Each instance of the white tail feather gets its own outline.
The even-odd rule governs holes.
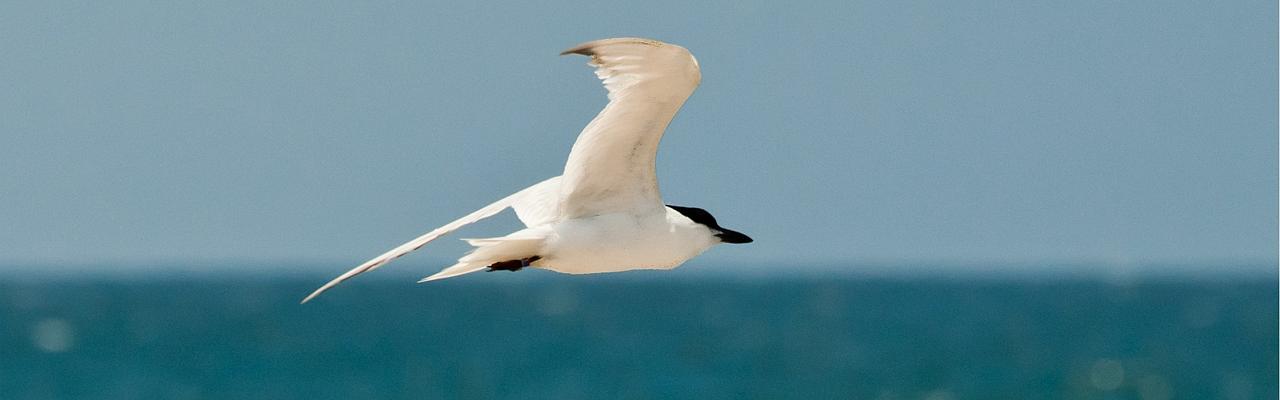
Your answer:
[[[458,263],[419,281],[421,283],[458,276],[482,270],[492,264],[505,261],[525,259],[538,255],[542,247],[545,237],[545,230],[536,228],[522,230],[503,237],[474,239],[463,239],[476,248],[471,252],[459,259]]]
[[[422,279],[417,282],[419,283],[423,283],[462,275],[482,270],[492,264],[474,263],[458,263],[437,273]]]

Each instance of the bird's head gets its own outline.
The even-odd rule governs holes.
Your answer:
[[[707,227],[712,233],[722,243],[739,244],[752,243],[753,239],[742,233],[721,227],[710,213],[703,209],[698,208],[667,205],[670,208],[696,223]]]

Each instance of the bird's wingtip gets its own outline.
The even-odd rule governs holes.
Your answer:
[[[582,46],[579,46],[562,51],[558,54],[562,56],[573,54],[577,54],[581,55],[590,56],[594,54],[588,47]]]
[[[336,279],[328,283],[327,283],[314,291],[303,299],[301,301],[299,304],[305,304],[318,296],[334,286],[342,279]]]
[[[577,54],[587,56],[594,56],[596,53],[595,49],[602,46],[618,43],[632,43],[658,47],[666,44],[661,41],[652,39],[631,37],[622,37],[618,38],[602,39],[583,43],[561,52],[561,56],[572,54]]]

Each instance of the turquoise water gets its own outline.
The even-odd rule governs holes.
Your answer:
[[[405,399],[594,398],[655,399],[679,398],[1054,399],[1271,399],[1277,398],[1277,292],[1275,279],[1198,281],[1187,279],[1117,284],[1086,280],[1032,281],[863,278],[834,280],[803,278],[774,282],[761,279],[619,279],[606,276],[511,280],[495,274],[423,286],[389,279],[362,279],[346,283],[310,304],[296,303],[323,279],[181,279],[91,282],[62,279],[0,282],[0,399],[260,399],[379,398]]]

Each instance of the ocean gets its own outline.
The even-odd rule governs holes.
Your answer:
[[[411,280],[364,277],[346,283],[304,306],[297,302],[327,278],[319,276],[253,276],[140,279],[0,279],[0,399],[996,399],[1277,399],[1277,283],[1273,276],[1254,279],[941,279],[925,277],[743,278],[649,274],[574,276],[492,273],[416,286]]]

